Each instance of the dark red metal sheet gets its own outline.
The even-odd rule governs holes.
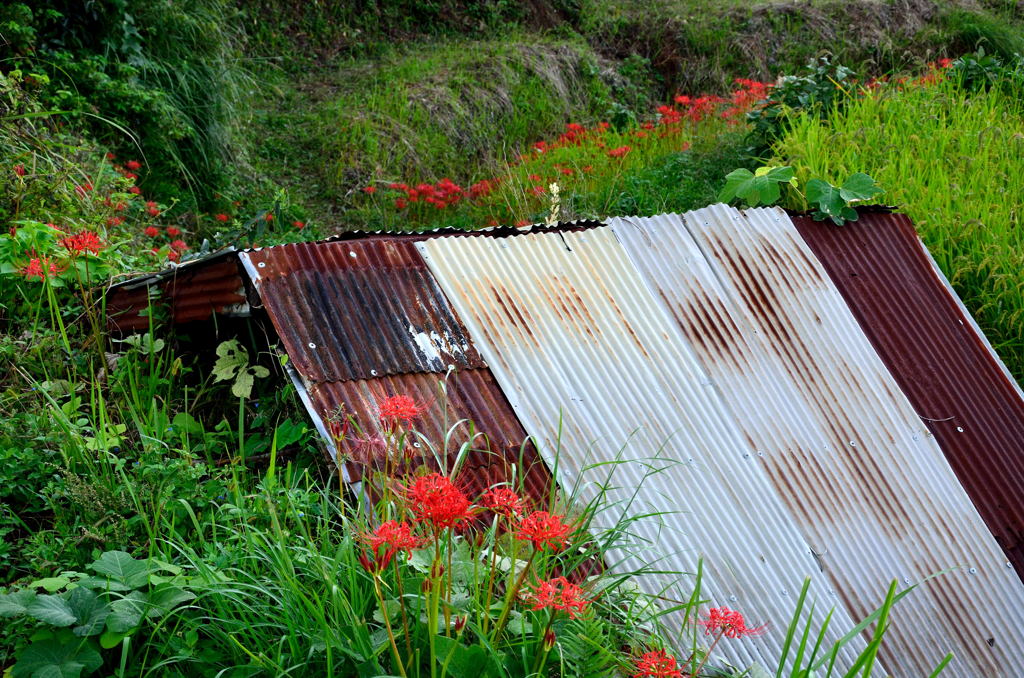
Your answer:
[[[297,371],[307,380],[320,383],[415,372],[445,372],[451,365],[460,370],[485,366],[437,284],[416,251],[413,240],[391,239],[344,242],[307,243],[282,246],[243,253],[247,269]]]
[[[425,440],[414,434],[405,436],[405,453],[400,461],[392,460],[391,470],[398,475],[424,465],[436,471],[443,463],[451,465],[464,443],[469,442],[471,448],[456,478],[461,488],[474,498],[495,484],[511,482],[537,505],[546,505],[550,490],[551,476],[512,410],[508,401],[487,368],[455,372],[446,379],[441,374],[419,373],[392,375],[378,378],[316,384],[310,388],[310,395],[318,414],[326,421],[352,420],[356,425],[339,443],[342,459],[352,460],[349,467],[358,475],[367,467],[383,468],[384,460],[380,445],[371,441],[384,435],[379,422],[379,402],[392,395],[409,395],[426,409],[413,423],[414,428]],[[474,422],[472,430],[466,422]]]
[[[177,324],[207,320],[215,313],[235,312],[245,306],[246,299],[242,275],[236,253],[217,255],[215,260],[197,262],[163,273],[111,288],[107,295],[107,324],[110,331],[121,333],[144,331],[150,327],[149,310],[152,297],[153,306],[166,308],[171,322]]]
[[[1024,401],[1002,364],[939,275],[906,215],[865,211],[856,222],[837,227],[805,217],[792,218],[802,236],[817,255],[880,356],[938,442],[970,497],[1018,573],[1024,577]]]

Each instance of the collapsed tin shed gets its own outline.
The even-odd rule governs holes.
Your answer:
[[[636,494],[635,511],[663,514],[635,525],[636,541],[619,556],[659,560],[660,567],[691,571],[705,559],[705,592],[714,604],[739,607],[754,619],[773,621],[770,632],[754,642],[719,647],[733,664],[773,663],[804,577],[822,608],[836,606],[832,640],[877,606],[891,579],[909,587],[938,571],[952,569],[898,603],[883,665],[892,675],[925,676],[948,650],[957,654],[948,676],[999,675],[1024,653],[1024,587],[999,546],[1012,554],[1021,528],[1019,493],[1024,477],[1012,445],[1024,427],[1024,401],[907,226],[890,236],[892,216],[866,212],[854,230],[792,219],[780,209],[740,210],[716,206],[682,215],[612,220],[606,225],[517,232],[356,237],[241,252],[252,307],[264,306],[284,346],[311,416],[332,447],[327,423],[341,408],[372,426],[376,399],[400,391],[439,403],[421,424],[428,439],[439,440],[453,421],[468,417],[490,435],[464,474],[472,488],[481,489],[527,470],[532,494],[542,498],[555,460],[561,485],[595,491],[594,465],[611,462],[616,470],[613,492]],[[860,234],[872,228],[889,229],[867,262],[876,287],[851,291],[841,267],[860,258]],[[937,345],[960,348],[904,350],[913,330],[884,320],[894,310],[873,297],[883,285],[893,293],[883,302],[911,309]],[[958,391],[964,375],[937,369],[942,360],[969,358],[987,368],[972,370],[969,396]],[[994,455],[1007,475],[988,488],[971,463]],[[934,428],[935,409],[957,414],[960,438]],[[905,365],[928,362],[931,388],[919,387]],[[367,463],[366,449],[341,440],[344,457]],[[639,585],[661,595],[673,582],[651,576]],[[448,374],[448,399],[429,398]],[[348,464],[350,478],[359,478],[359,464]],[[463,429],[452,440],[464,443],[471,434]],[[528,433],[536,445],[519,446]]]

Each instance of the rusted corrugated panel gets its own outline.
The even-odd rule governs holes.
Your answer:
[[[877,595],[893,579],[913,584],[932,573],[965,562],[987,561],[989,566],[973,577],[962,571],[930,583],[902,602],[888,644],[887,665],[918,676],[950,649],[957,651],[959,676],[997,671],[999,656],[987,646],[988,637],[1011,647],[1020,637],[998,638],[976,622],[980,607],[1005,605],[1003,593],[1021,598],[1000,567],[992,568],[992,544],[978,544],[978,524],[954,478],[945,466],[925,427],[912,418],[876,420],[875,408],[902,397],[880,362],[872,354],[812,256],[802,248],[782,212],[752,212],[746,219],[722,206],[678,216],[613,220],[613,229],[676,318],[761,460],[853,617],[864,617],[877,603]],[[945,481],[940,502],[919,490]],[[968,539],[948,540],[959,529]],[[1020,614],[1012,606],[1002,616]]]
[[[614,227],[691,342],[782,497],[853,617],[861,618],[877,605],[877,596],[893,578],[905,586],[952,567],[958,570],[927,583],[898,605],[883,656],[888,668],[900,675],[926,675],[947,651],[957,655],[947,672],[951,676],[1001,675],[1024,651],[1024,588],[1004,559],[937,446],[861,330],[826,273],[782,210],[748,210],[745,214],[721,205],[675,217],[619,220]]]
[[[148,330],[151,321],[147,315],[151,299],[154,306],[166,308],[171,322],[177,324],[207,320],[215,313],[248,315],[243,279],[236,253],[218,254],[206,260],[199,261],[150,276],[118,285],[109,290],[106,299],[108,330],[121,333]]]
[[[818,622],[829,605],[838,601],[759,459],[693,354],[683,333],[606,227],[579,232],[534,234],[505,238],[438,238],[417,245],[471,332],[524,426],[540,443],[542,456],[557,469],[562,487],[579,489],[584,500],[592,499],[603,485],[607,490],[608,515],[599,517],[599,524],[615,523],[615,511],[649,515],[628,527],[633,536],[607,559],[628,570],[653,561],[656,569],[694,571],[700,558],[705,560],[703,595],[713,604],[742,609],[750,619],[772,623],[763,637],[718,646],[716,650],[737,666],[758,661],[766,667],[777,663],[786,627],[805,576],[811,578]],[[689,597],[691,580],[647,573],[636,583],[651,593],[678,600]],[[829,643],[854,624],[843,606],[837,608]],[[839,658],[846,665],[864,642],[857,638]]]
[[[425,413],[414,422],[415,429],[420,435],[406,438],[408,459],[399,470],[411,470],[423,464],[436,470],[443,464],[451,465],[464,444],[477,451],[469,452],[457,478],[460,485],[470,496],[477,496],[495,484],[521,479],[524,492],[536,505],[546,505],[550,486],[550,475],[531,444],[524,444],[527,436],[493,377],[488,369],[473,369],[454,373],[445,380],[444,375],[429,373],[406,374],[343,382],[327,382],[310,386],[313,404],[324,419],[337,418],[339,405],[344,408],[344,417],[353,419],[359,428],[342,439],[340,452],[343,459],[352,459],[353,478],[357,480],[366,464],[381,469],[383,460],[379,446],[372,443],[373,437],[383,435],[378,419],[378,403],[385,398],[397,394],[408,395],[426,407]]]
[[[966,490],[1018,573],[1024,576],[1024,402],[1015,383],[938,272],[907,217],[899,214],[863,213],[859,220],[838,228],[803,217],[793,219],[796,226],[846,300],[862,328],[942,448]]]
[[[303,377],[314,382],[338,381],[412,372],[445,372],[450,365],[460,370],[485,366],[411,243],[393,239],[287,245],[241,253],[242,260],[296,368]]]

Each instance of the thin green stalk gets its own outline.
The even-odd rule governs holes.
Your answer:
[[[504,607],[491,637],[492,644],[496,644],[499,640],[504,629],[511,611],[513,601],[531,569],[533,563],[538,551],[534,548],[525,566],[512,587],[510,587],[506,595]]]

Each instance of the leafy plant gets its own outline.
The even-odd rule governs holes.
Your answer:
[[[779,167],[764,166],[756,169],[753,173],[744,168],[735,169],[726,176],[726,183],[719,196],[719,201],[728,202],[738,199],[750,206],[775,204],[781,198],[781,185],[796,186],[795,171],[789,166]]]
[[[820,221],[827,218],[837,225],[841,225],[847,221],[856,221],[858,217],[856,210],[850,205],[857,202],[866,201],[883,192],[871,177],[863,173],[854,173],[839,187],[821,179],[812,179],[808,181],[805,190],[806,201],[814,208],[813,218]]]
[[[250,398],[256,378],[266,378],[270,374],[267,368],[259,365],[251,364],[248,352],[236,339],[230,339],[219,344],[216,350],[218,358],[214,366],[215,381],[222,381],[233,380],[231,390],[233,395],[239,398]]]

